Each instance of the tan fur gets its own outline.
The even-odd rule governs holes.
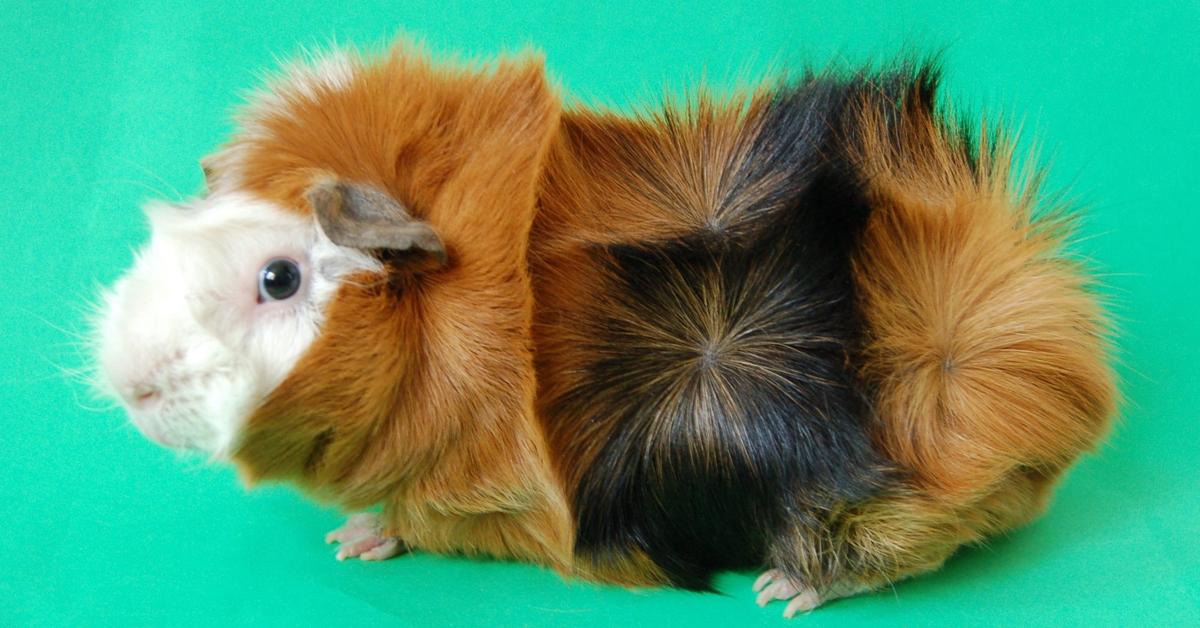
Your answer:
[[[314,89],[312,96],[283,90],[284,102],[250,108],[243,122],[246,131],[210,163],[249,192],[309,214],[305,193],[317,181],[332,177],[384,189],[437,231],[450,253],[450,266],[427,276],[404,267],[404,258],[390,260],[388,277],[362,275],[345,284],[328,310],[322,334],[291,374],[249,420],[237,460],[249,480],[287,480],[351,509],[382,502],[388,531],[414,546],[442,552],[484,553],[570,568],[571,535],[566,504],[549,471],[546,451],[533,414],[535,383],[529,338],[531,294],[525,256],[539,166],[558,120],[557,103],[535,59],[503,60],[491,68],[452,70],[432,66],[424,53],[402,45],[374,64],[352,61],[355,73],[347,86]]]

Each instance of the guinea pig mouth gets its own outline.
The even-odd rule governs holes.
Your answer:
[[[135,397],[133,402],[126,401],[126,414],[130,422],[149,440],[161,446],[173,449],[209,452],[216,436],[212,426],[200,418],[194,410],[180,405],[167,394],[161,391],[145,391],[138,394],[146,399]]]
[[[186,449],[191,447],[169,431],[161,423],[144,416],[142,412],[130,410],[127,413],[131,421],[141,434],[151,441],[161,446],[174,449]]]
[[[136,420],[131,416],[131,420],[140,433],[148,439],[157,444],[166,447],[174,447],[173,442],[169,439],[152,423]]]

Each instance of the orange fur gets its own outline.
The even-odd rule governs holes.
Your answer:
[[[403,45],[372,65],[357,61],[351,82],[336,89],[315,88],[313,96],[285,92],[285,104],[250,109],[244,124],[247,130],[209,164],[250,192],[310,214],[304,194],[315,181],[330,176],[383,188],[437,230],[451,254],[451,266],[431,274],[413,272],[394,259],[387,277],[362,275],[346,283],[329,308],[321,336],[290,375],[248,421],[236,459],[249,479],[287,480],[351,509],[382,502],[388,531],[421,548],[519,558],[569,570],[571,537],[566,504],[549,471],[545,447],[533,414],[535,384],[530,343],[531,293],[525,257],[540,163],[558,120],[557,102],[534,59],[503,60],[493,68],[453,70],[432,66],[425,55]]]
[[[1012,142],[986,128],[976,149],[954,132],[954,121],[937,120],[919,85],[898,105],[865,99],[848,148],[875,207],[855,259],[859,297],[867,327],[861,371],[875,391],[875,438],[885,453],[912,474],[909,488],[864,507],[849,518],[845,537],[867,564],[858,575],[872,586],[939,566],[956,547],[1026,523],[1043,510],[1053,483],[1070,463],[1104,436],[1115,409],[1114,378],[1107,364],[1106,322],[1083,270],[1062,252],[1072,224],[1063,207],[1039,208],[1038,175],[1026,172],[1024,188],[1012,180]]]

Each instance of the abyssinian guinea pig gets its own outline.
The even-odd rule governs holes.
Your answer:
[[[484,66],[440,66],[413,45],[400,44],[376,59],[340,51],[290,68],[249,101],[233,140],[203,161],[208,192],[186,204],[150,204],[152,238],[108,295],[98,332],[100,367],[134,423],[153,441],[233,461],[248,481],[284,481],[351,511],[381,506],[379,514],[357,514],[326,540],[341,542],[338,558],[384,559],[410,549],[529,560],[570,575],[607,582],[706,589],[717,570],[760,569],[758,603],[787,599],[786,615],[936,568],[958,547],[1023,524],[1041,512],[1057,477],[1104,434],[1116,397],[1106,357],[1106,321],[1083,271],[1059,250],[1070,233],[1069,213],[1040,201],[1036,173],[1011,171],[1011,142],[996,130],[973,131],[937,108],[937,72],[926,64],[900,63],[891,69],[805,74],[724,99],[703,95],[639,116],[561,107],[537,57],[519,55]]]

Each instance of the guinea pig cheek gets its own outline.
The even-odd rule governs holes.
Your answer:
[[[188,305],[192,315],[205,334],[216,341],[224,355],[225,366],[214,378],[213,384],[225,388],[223,394],[210,396],[205,418],[214,431],[214,445],[209,451],[214,457],[224,458],[236,443],[244,419],[286,376],[291,367],[317,334],[316,309],[310,300],[309,264],[305,255],[296,252],[274,254],[266,259],[284,257],[295,261],[301,272],[301,285],[295,294],[283,300],[264,300],[259,298],[257,282],[261,264],[237,269],[239,289],[220,294],[194,295]]]
[[[300,285],[294,295],[278,300],[263,297],[256,292],[256,297],[245,311],[247,334],[244,345],[247,355],[256,361],[255,368],[260,375],[265,388],[263,396],[282,381],[303,352],[317,336],[322,317],[321,306],[314,301],[313,284],[319,281],[307,255],[298,253],[287,255],[276,255],[294,261],[301,273]]]
[[[239,410],[230,406],[245,395],[247,381],[239,375],[238,356],[201,327],[185,306],[188,295],[169,279],[175,276],[170,259],[150,251],[141,264],[108,296],[108,311],[101,330],[100,362],[109,384],[125,405],[130,421],[149,439],[169,447],[195,449],[211,453],[218,451],[228,437],[212,416],[227,416]]]

